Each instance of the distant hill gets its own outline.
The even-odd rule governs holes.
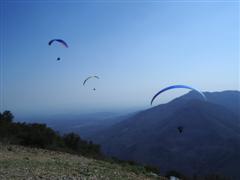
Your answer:
[[[153,173],[146,172],[145,170],[137,166],[130,165],[124,166],[120,164],[97,160],[93,159],[66,153],[35,148],[27,148],[22,146],[10,145],[4,145],[0,143],[0,179],[83,179],[112,180],[116,179],[141,180],[152,180],[156,179],[163,180],[167,180],[167,178],[161,177]]]
[[[204,101],[196,94],[192,92],[175,99],[169,103],[160,105],[140,112],[104,130],[92,137],[94,141],[101,144],[103,149],[106,154],[123,159],[132,160],[157,166],[163,171],[176,170],[191,175],[195,174],[202,175],[212,173],[217,173],[226,175],[238,179],[240,178],[239,164],[240,162],[240,91],[225,91],[223,92],[204,93],[207,97],[208,101]],[[177,126],[184,126],[183,133],[179,133]]]
[[[131,115],[133,114],[122,115],[122,113],[100,112],[99,113],[85,114],[58,114],[39,118],[32,117],[30,122],[34,121],[39,123],[39,122],[47,124],[48,126],[61,133],[62,134],[72,132],[79,134],[82,138],[87,139],[98,132],[108,127],[125,119]]]
[[[240,91],[232,91],[228,90],[230,91],[217,92],[211,93],[213,92],[205,92],[204,94],[206,95],[208,102],[211,102],[215,104],[221,105],[237,114],[239,113],[240,107]],[[191,92],[179,98],[194,99],[200,99],[202,98],[193,91],[191,91]]]

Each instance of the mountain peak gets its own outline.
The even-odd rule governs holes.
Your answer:
[[[187,174],[205,174],[215,172],[226,175],[236,176],[240,177],[239,170],[235,168],[240,161],[240,126],[239,105],[240,91],[208,92],[203,93],[207,96],[207,101],[204,100],[196,93],[192,91],[165,104],[162,104],[140,112],[119,123],[114,125],[98,134],[95,140],[102,145],[104,152],[112,156],[116,156],[123,159],[132,160],[157,166],[164,171],[172,170],[174,169]],[[182,133],[179,133],[177,127],[183,127]]]

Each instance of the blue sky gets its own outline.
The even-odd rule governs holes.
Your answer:
[[[1,92],[1,110],[9,109],[19,116],[23,116],[31,114],[76,113],[138,109],[150,107],[150,99],[160,89],[173,84],[184,84],[192,86],[202,91],[239,90],[239,3],[232,1],[200,1],[196,2],[186,1],[164,1],[160,2],[134,1],[124,3],[107,1],[97,1],[89,3],[77,1],[68,2],[52,1],[48,3],[43,1],[35,2],[28,1],[17,3],[17,1],[1,1]],[[174,90],[161,96],[155,103],[164,103],[188,91],[184,90]],[[48,41],[54,38],[62,38],[69,44],[69,48],[65,48],[56,44],[48,47]],[[93,80],[85,87],[81,86],[83,81],[89,75],[99,75],[101,80]],[[62,58],[60,62],[56,61],[57,56]],[[97,91],[91,91],[94,86]]]

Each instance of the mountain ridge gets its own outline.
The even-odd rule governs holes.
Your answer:
[[[189,174],[204,174],[209,173],[214,170],[225,175],[232,175],[240,177],[238,170],[236,168],[230,169],[231,165],[235,165],[240,162],[240,135],[240,126],[239,109],[238,105],[240,97],[240,92],[236,91],[224,91],[226,92],[208,93],[204,93],[207,97],[208,101],[203,101],[192,92],[175,99],[167,104],[159,105],[149,109],[144,110],[125,120],[120,122],[97,134],[97,136],[93,137],[94,141],[101,144],[105,153],[123,159],[128,159],[157,166],[164,171],[174,169]],[[177,129],[178,125],[184,127],[183,133],[179,133]],[[224,100],[228,101],[224,105]]]

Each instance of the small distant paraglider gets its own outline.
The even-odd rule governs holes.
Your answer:
[[[184,128],[182,127],[184,126],[178,126],[177,128],[180,134],[181,133],[182,133]]]
[[[63,40],[61,39],[53,39],[49,41],[48,44],[50,46],[55,42],[59,43],[65,47],[68,48],[68,44]],[[57,61],[60,61],[62,59],[59,57],[58,56]]]
[[[60,39],[53,39],[49,41],[48,45],[51,46],[53,42],[57,42],[61,44],[65,47],[68,48],[68,45],[64,40]]]
[[[92,78],[101,79],[97,76],[90,76],[88,77],[84,80],[83,85],[85,85],[88,80]]]
[[[177,88],[183,88],[192,90],[197,92],[202,96],[204,100],[206,100],[206,96],[201,92],[189,86],[183,85],[172,85],[174,86],[170,86],[165,88],[161,90],[156,94],[154,95],[151,101],[151,106],[153,102],[157,96],[166,91],[169,90]]]
[[[99,76],[90,76],[86,78],[83,83],[83,86],[85,86],[85,85],[89,80],[93,78],[100,79]],[[91,89],[94,91],[96,91],[96,88]]]

